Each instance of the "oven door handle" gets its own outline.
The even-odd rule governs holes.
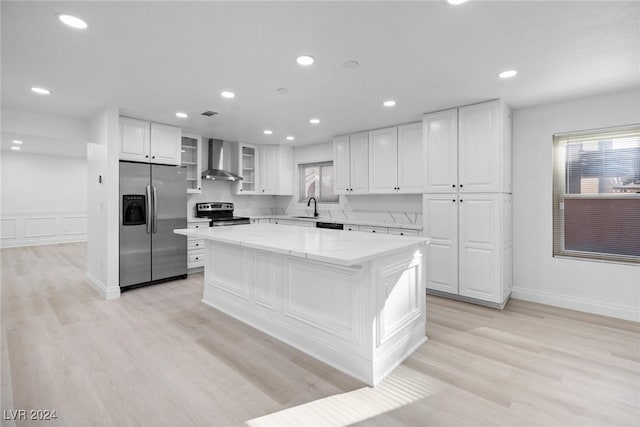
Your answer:
[[[145,203],[146,217],[146,232],[147,234],[151,234],[152,230],[152,226],[151,221],[152,223],[151,202],[151,191],[150,186],[146,186],[146,199]]]

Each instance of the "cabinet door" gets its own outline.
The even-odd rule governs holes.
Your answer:
[[[423,169],[422,144],[422,123],[415,123],[398,127],[398,154],[397,185],[399,193],[422,193],[423,189]]]
[[[458,295],[458,198],[456,193],[449,194],[424,194],[423,199],[423,236],[431,240],[426,249],[426,256],[425,275],[427,288]]]
[[[460,265],[459,272],[460,285],[459,290],[460,295],[497,303],[502,302],[501,291],[501,276],[499,260],[501,249],[500,242],[500,214],[502,207],[500,194],[460,194],[459,213],[459,224],[460,242],[459,261]]]
[[[201,193],[202,188],[201,179],[202,168],[201,153],[202,151],[201,136],[188,134],[183,134],[181,146],[181,165],[186,168],[187,176],[187,193],[192,194]]]
[[[424,191],[428,193],[453,192],[458,191],[458,109],[454,109],[428,114],[423,117],[423,129],[424,185]]]
[[[150,162],[150,145],[149,122],[125,117],[119,117],[120,129],[120,150],[119,159],[144,162]]]
[[[257,146],[249,144],[239,144],[238,151],[239,149],[239,174],[243,177],[243,181],[239,181],[237,194],[258,194],[258,176],[260,167],[259,164],[259,155]]]
[[[496,101],[459,108],[459,184],[461,192],[502,192],[499,180],[503,170],[501,155],[501,102]]]
[[[396,193],[397,183],[397,127],[393,127],[369,132],[369,193]]]
[[[349,194],[350,188],[350,144],[348,134],[334,138],[334,170],[335,174],[334,181],[334,190],[335,194]]]
[[[260,180],[259,182],[260,190],[259,194],[272,194],[270,195],[278,194],[277,184],[278,184],[279,153],[277,145],[262,145],[260,148],[260,172],[259,170]]]
[[[182,133],[181,128],[177,127],[155,123],[151,123],[151,142],[150,146],[151,162],[153,163],[173,165],[180,165],[181,161],[181,141]]]
[[[350,194],[367,194],[369,191],[369,176],[368,137],[368,132],[363,132],[350,135]]]

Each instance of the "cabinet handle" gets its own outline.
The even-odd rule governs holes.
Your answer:
[[[243,190],[244,189],[240,189],[241,193]]]
[[[195,246],[199,246],[199,244],[195,244]]]
[[[194,259],[199,260],[199,258],[197,257]]]
[[[401,232],[400,235],[403,236],[405,234]]]
[[[463,201],[463,199],[460,199],[460,203],[464,202]]]
[[[347,191],[350,191],[350,189],[348,188],[344,189]]]
[[[454,188],[457,186],[454,184],[452,184],[452,187]]]
[[[455,203],[457,201],[455,199],[451,199],[453,200],[451,201]]]
[[[464,187],[463,186],[463,184],[460,184],[460,188]]]
[[[148,158],[149,156],[150,155],[145,155],[145,158]]]
[[[373,233],[377,232],[375,231],[377,230],[372,230]]]

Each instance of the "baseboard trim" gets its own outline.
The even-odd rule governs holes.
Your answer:
[[[13,240],[4,241],[0,242],[0,249],[6,249],[24,247],[38,246],[51,245],[71,243],[87,242],[86,233],[81,236],[77,236],[66,238],[54,238],[47,240],[38,239],[28,240]]]
[[[427,288],[426,291],[427,294],[466,302],[502,310],[509,299],[509,295],[507,295],[501,303],[497,303],[493,302],[480,300],[475,298],[468,297],[456,294],[453,294],[437,290]]]
[[[120,287],[115,287],[107,288],[104,283],[88,272],[86,272],[86,278],[87,282],[92,288],[98,292],[100,296],[108,300],[120,298]]]
[[[608,303],[556,294],[513,287],[511,297],[517,299],[570,309],[595,314],[631,321],[640,322],[640,307],[628,306]]]

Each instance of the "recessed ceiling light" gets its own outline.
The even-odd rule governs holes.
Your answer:
[[[15,144],[21,144],[19,145],[23,144],[23,141],[17,140],[13,140],[12,143]]]
[[[295,139],[294,136],[288,136],[285,138],[289,141],[293,141]]]
[[[518,72],[517,70],[507,70],[507,71],[500,72],[498,76],[503,79],[510,78],[515,76],[519,73]]]
[[[276,93],[278,94],[285,95],[289,93],[289,90],[286,88],[283,87],[276,89]]]
[[[383,102],[383,106],[388,107],[392,107],[396,105],[396,101],[392,100],[387,100]]]
[[[13,150],[19,151],[21,148],[17,146],[11,146],[10,148]]]
[[[358,67],[359,66],[359,62],[355,60],[349,60],[342,63],[342,67],[346,69],[353,69]]]
[[[314,124],[319,124],[320,122],[320,120],[316,118],[313,118],[309,120],[309,123]]]
[[[263,133],[267,135],[270,135],[274,132],[271,130],[267,130],[269,129],[263,131]]]
[[[188,114],[183,112],[176,112],[176,117],[181,118],[187,118],[188,116]]]
[[[448,3],[452,5],[459,5],[467,2],[469,0],[447,0],[447,4]]]
[[[35,93],[44,95],[48,95],[51,94],[51,91],[45,88],[37,87],[32,87],[31,90]]]
[[[233,92],[227,91],[223,91],[222,93],[221,91],[221,96],[225,98],[229,98],[230,99],[235,97],[235,94]]]
[[[303,55],[296,58],[296,62],[300,65],[305,66],[309,66],[313,64],[315,60],[312,56],[307,55]]]
[[[64,24],[73,28],[80,29],[85,29],[89,26],[85,21],[77,17],[63,13],[59,13],[55,16]]]

